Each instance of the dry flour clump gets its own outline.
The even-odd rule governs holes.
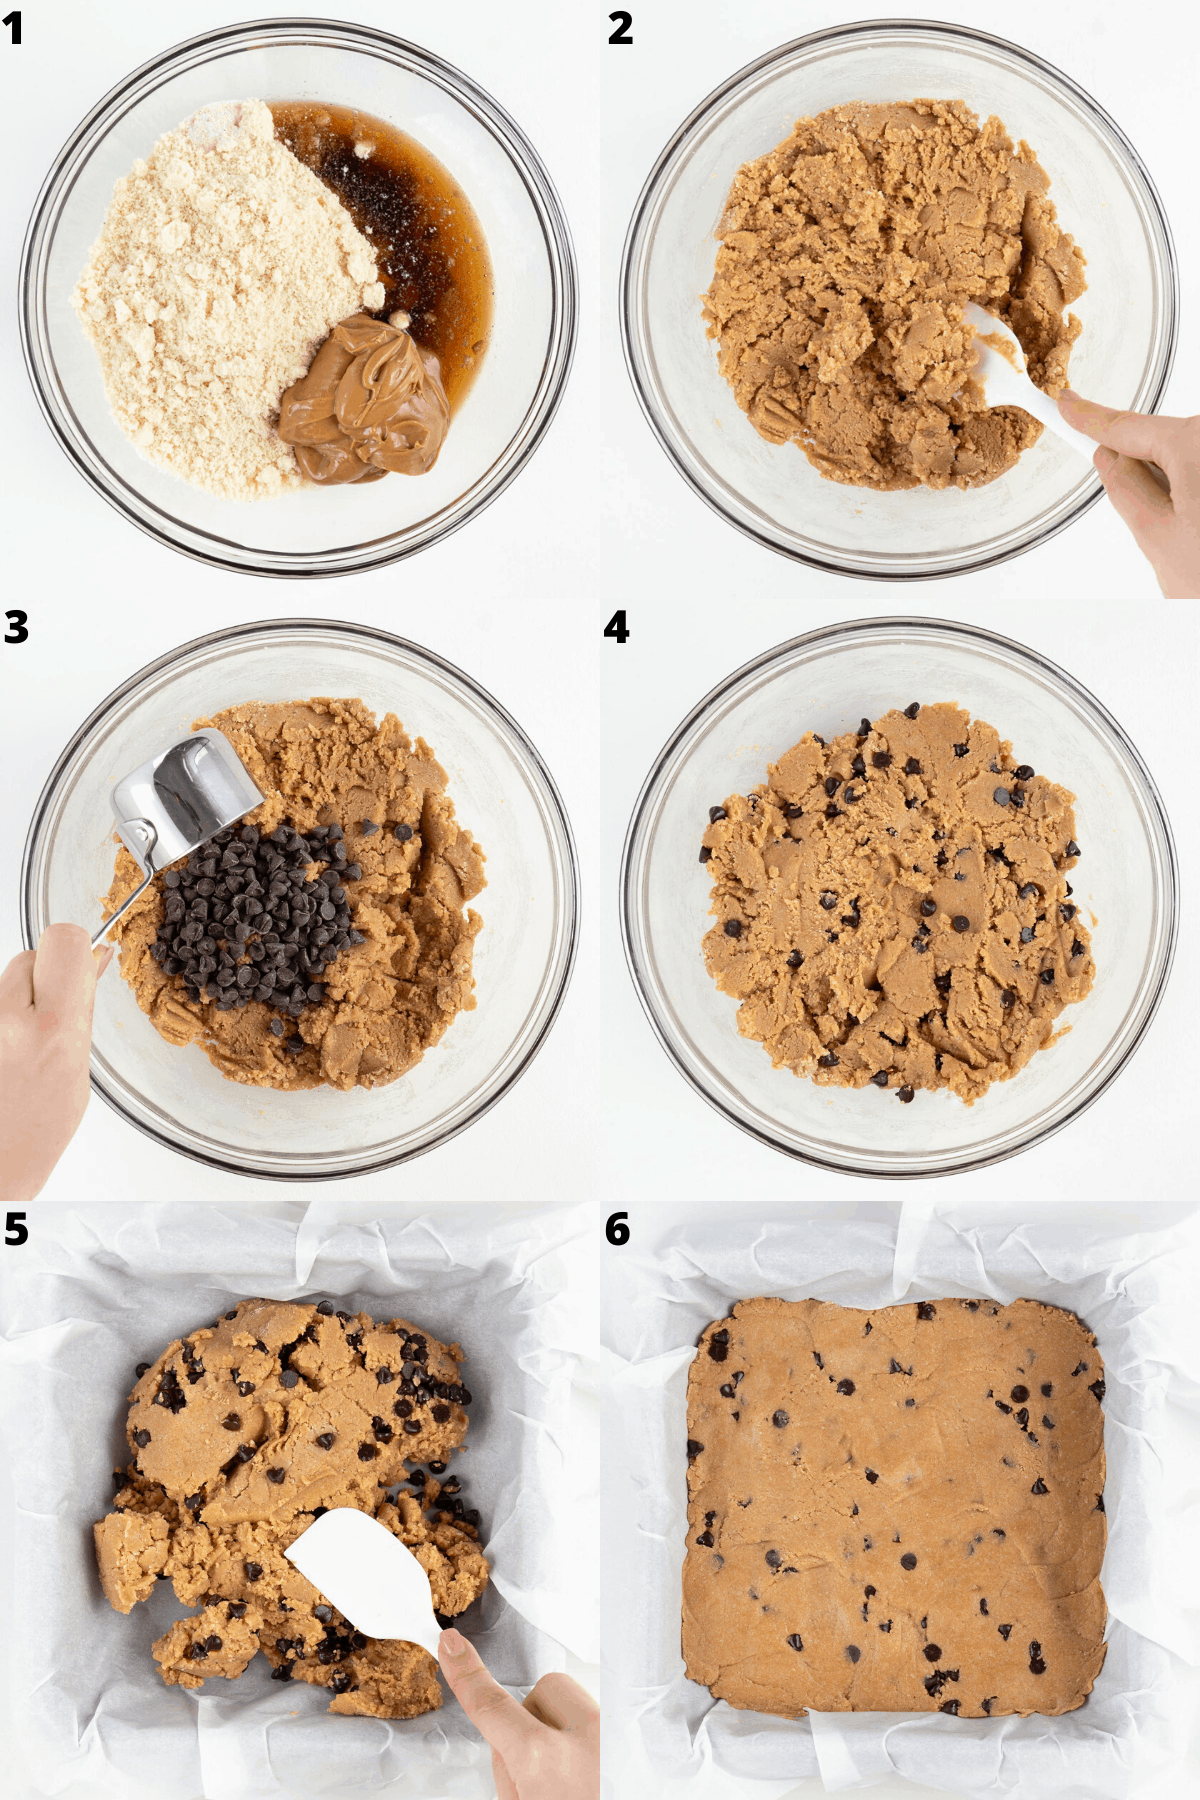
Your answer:
[[[354,312],[377,310],[384,302],[373,249],[338,199],[274,135],[272,114],[261,100],[210,105],[156,143],[150,156],[117,183],[104,226],[71,300],[98,353],[114,419],[151,462],[221,498],[244,500],[271,496],[302,481],[292,450],[277,437],[275,425],[281,393],[305,374],[316,350],[335,324]]]

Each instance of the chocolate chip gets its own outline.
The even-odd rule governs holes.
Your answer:
[[[824,1068],[832,1068],[839,1065],[839,1058],[831,1051],[817,1059],[818,1066]]]
[[[770,1549],[765,1554],[765,1562],[773,1569],[778,1569],[781,1565],[783,1560],[781,1555],[776,1549]]]
[[[789,1422],[789,1414],[785,1411],[779,1408],[772,1416],[772,1422],[775,1427],[781,1429],[787,1426]]]
[[[897,1097],[900,1102],[904,1104],[911,1103],[915,1097],[915,1092],[912,1086],[906,1085],[900,1088],[897,1092]]]
[[[247,1562],[245,1565],[245,1574],[247,1581],[253,1583],[258,1581],[261,1577],[263,1573],[263,1567],[255,1562]]]
[[[407,1434],[413,1436],[419,1434],[422,1428],[421,1422],[414,1418],[409,1418],[404,1420],[402,1429]]]
[[[1006,1414],[1011,1414],[1013,1409],[1007,1404],[998,1400],[994,1402],[997,1409]]]
[[[738,938],[742,935],[743,927],[741,921],[734,919],[730,919],[725,922],[724,929],[725,935],[734,938]]]
[[[294,1388],[298,1384],[299,1376],[296,1372],[290,1369],[286,1369],[281,1373],[280,1378],[281,1385],[286,1389]]]
[[[712,851],[706,846],[701,846],[698,859],[701,864],[705,864],[711,859]]]
[[[443,1461],[431,1460],[428,1465],[430,1471],[436,1475],[442,1474],[448,1465]]]
[[[860,1660],[861,1655],[861,1651],[859,1647],[853,1644],[846,1647],[846,1654],[850,1661],[855,1664]]]
[[[1053,983],[1055,977],[1054,968],[1047,968],[1040,971],[1040,980],[1045,985],[1049,985]]]
[[[451,1410],[449,1406],[439,1404],[432,1407],[432,1416],[435,1422],[444,1424],[449,1421],[451,1414]]]
[[[869,1483],[873,1485],[878,1482],[879,1476],[877,1472],[869,1468],[864,1470],[865,1477]]]
[[[1029,1646],[1029,1668],[1031,1673],[1035,1675],[1045,1674],[1046,1665],[1041,1655],[1041,1644],[1036,1640],[1032,1640]]]
[[[144,1447],[151,1442],[151,1433],[147,1430],[143,1429],[138,1431],[134,1434],[134,1442],[139,1448]]]
[[[705,1448],[704,1444],[696,1440],[688,1438],[686,1446],[686,1452],[689,1461],[693,1461]]]
[[[286,1470],[282,1467],[277,1467],[266,1470],[266,1475],[268,1480],[275,1485],[281,1484],[285,1480]]]
[[[1035,1481],[1030,1491],[1035,1495],[1046,1495],[1049,1491],[1040,1476]]]
[[[893,759],[891,755],[884,751],[877,751],[872,754],[872,765],[878,769],[885,769],[889,767]]]
[[[909,1552],[901,1556],[900,1563],[901,1567],[908,1571],[914,1570],[917,1565],[917,1558],[913,1553]]]
[[[923,1654],[928,1661],[932,1663],[940,1660],[942,1653],[940,1646],[933,1644],[927,1644],[924,1648]]]
[[[979,1610],[981,1615],[986,1616],[988,1615],[988,1607],[986,1598],[981,1598],[979,1602]]]
[[[1001,991],[1000,999],[1002,1007],[1006,1010],[1010,1009],[1015,1003],[1017,997],[1015,991],[1010,989]]]
[[[836,1392],[843,1395],[852,1395],[855,1391],[855,1385],[853,1381],[848,1378],[844,1378],[836,1383]]]
[[[970,922],[968,917],[964,915],[955,915],[952,920],[952,926],[955,932],[962,933],[970,930]]]
[[[904,716],[914,720],[917,717],[920,710],[920,703],[914,702],[904,709]]]
[[[802,1639],[799,1633],[792,1633],[787,1636],[786,1641],[793,1650],[799,1653],[804,1648]]]
[[[925,1302],[917,1303],[916,1314],[917,1319],[921,1321],[929,1321],[936,1317],[936,1309],[933,1303]]]
[[[885,1088],[888,1086],[889,1076],[888,1071],[882,1069],[873,1074],[870,1078],[871,1083],[881,1088]]]
[[[185,1497],[184,1506],[189,1510],[197,1512],[201,1509],[204,1503],[204,1496],[200,1491],[191,1495]]]
[[[1067,845],[1064,854],[1067,857],[1078,857],[1082,854],[1080,848],[1072,838]]]
[[[826,910],[832,910],[837,904],[837,894],[827,890],[821,893],[820,900],[821,907]]]
[[[375,1445],[367,1442],[363,1442],[359,1444],[358,1453],[358,1459],[364,1461],[374,1460],[377,1455],[377,1450]]]
[[[316,1443],[320,1448],[327,1451],[332,1448],[336,1438],[336,1433],[332,1431],[327,1431],[317,1436]]]
[[[1089,1385],[1089,1391],[1093,1393],[1098,1402],[1102,1401],[1105,1395],[1106,1389],[1106,1384],[1102,1377]]]
[[[1010,1398],[1020,1405],[1029,1399],[1029,1391],[1024,1385],[1017,1385],[1012,1388]]]
[[[715,823],[728,817],[726,809],[721,806],[714,806],[709,809],[710,823]]]
[[[399,823],[394,828],[393,834],[396,841],[400,843],[405,843],[411,840],[414,834],[413,827],[404,823]]]
[[[238,1381],[236,1384],[237,1390],[242,1397],[246,1397],[255,1391],[255,1384],[248,1381]]]

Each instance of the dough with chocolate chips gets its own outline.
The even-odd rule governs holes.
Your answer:
[[[201,1609],[173,1626],[152,1647],[165,1683],[196,1689],[212,1676],[235,1678],[261,1648],[280,1679],[298,1679],[331,1689],[333,1713],[407,1718],[441,1706],[435,1662],[423,1648],[398,1640],[369,1640],[331,1606],[283,1554],[322,1509],[351,1506],[376,1518],[410,1548],[429,1576],[434,1610],[446,1617],[462,1613],[485,1588],[490,1574],[472,1523],[454,1513],[457,1500],[438,1508],[443,1485],[430,1473],[414,1494],[394,1490],[414,1480],[404,1462],[443,1464],[466,1435],[468,1393],[460,1380],[461,1353],[398,1318],[376,1326],[368,1314],[335,1313],[331,1306],[251,1300],[171,1345],[145,1370],[130,1395],[127,1436],[133,1457],[110,1513],[93,1528],[104,1595],[122,1614],[149,1597],[157,1580],[170,1579],[181,1603]]]
[[[265,837],[285,822],[304,834],[329,823],[341,826],[349,863],[360,865],[362,878],[346,886],[355,928],[367,941],[342,950],[321,976],[325,998],[288,1022],[284,1035],[271,1033],[278,1014],[262,1000],[223,1012],[214,991],[192,1000],[181,975],[167,975],[150,954],[165,913],[162,875],[109,935],[120,947],[120,971],[158,1032],[174,1047],[197,1044],[223,1076],[245,1084],[280,1089],[380,1087],[412,1069],[463,1010],[474,1009],[473,942],[484,921],[466,905],[485,885],[481,847],[458,825],[443,770],[422,738],[412,742],[393,713],[379,723],[360,699],[315,698],[301,702],[243,704],[196,721],[192,729],[215,727],[225,733],[266,800],[247,817]],[[111,913],[143,878],[133,858],[122,844],[104,909]],[[286,1046],[293,1032],[304,1040],[297,1054]],[[396,825],[411,827],[407,842],[396,841]]]
[[[763,1044],[775,1065],[829,1086],[890,1088],[907,1102],[917,1089],[948,1088],[969,1105],[994,1081],[1008,1079],[1055,1039],[1058,1015],[1089,993],[1095,976],[1089,935],[1067,877],[1078,859],[1071,793],[1018,761],[993,727],[946,703],[886,713],[864,734],[846,733],[827,744],[812,731],[768,769],[768,778],[747,796],[732,795],[704,835],[716,923],[702,941],[707,965],[720,990],[739,999],[738,1030]]]
[[[1023,347],[1031,380],[1051,395],[1065,386],[1070,350],[1082,327],[1064,308],[1084,291],[1084,256],[1058,225],[1047,176],[1027,142],[1014,146],[998,117],[982,124],[962,100],[917,99],[908,104],[851,104],[797,122],[789,138],[737,171],[717,233],[721,243],[703,311],[709,334],[718,341],[721,371],[757,432],[771,444],[795,443],[825,479],[878,489],[979,487],[1002,475],[1041,434],[1041,425],[1017,406],[987,407],[984,390],[972,376],[975,354],[961,308],[971,301],[1008,323]]]
[[[1072,1313],[1032,1301],[944,1300],[861,1311],[829,1303],[757,1297],[704,1330],[688,1384],[688,1540],[683,1575],[682,1647],[688,1676],[734,1707],[795,1717],[813,1711],[943,1712],[970,1717],[1071,1712],[1089,1695],[1104,1661],[1106,1606],[1099,1579],[1105,1544],[1102,1362],[1093,1336]]]

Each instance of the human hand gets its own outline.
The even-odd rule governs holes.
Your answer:
[[[498,1800],[598,1800],[600,1789],[600,1754],[599,1709],[590,1695],[569,1676],[557,1672],[542,1677],[521,1704],[495,1682],[471,1644],[454,1629],[441,1633],[439,1659],[442,1672],[466,1714],[492,1748],[492,1764]]]
[[[114,953],[110,950],[92,952],[88,934],[80,925],[55,924],[45,930],[36,949],[14,957],[0,976],[0,1182],[6,1200],[29,1201],[40,1191],[82,1120],[89,1096],[89,1062],[95,985]]]
[[[1165,598],[1200,598],[1200,416],[1188,418],[1162,417],[1119,411],[1085,400],[1068,388],[1057,397],[1065,421],[1100,443],[1093,461],[1116,511],[1131,531],[1140,550],[1151,563]],[[1153,461],[1165,472],[1170,484],[1169,495],[1145,465]]]

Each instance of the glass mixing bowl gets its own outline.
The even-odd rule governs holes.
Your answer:
[[[1179,301],[1174,249],[1160,200],[1137,154],[1113,120],[1069,78],[1015,45],[960,26],[882,19],[822,31],[779,48],[736,74],[693,112],[664,149],[640,197],[627,238],[622,273],[622,327],[628,368],[647,419],[682,476],[721,516],[761,544],[819,569],[863,578],[922,579],[982,569],[1041,544],[1083,514],[1102,494],[1097,474],[1077,453],[1046,432],[1007,474],[982,489],[879,493],[822,479],[795,445],[771,446],[756,434],[718,370],[715,342],[707,338],[700,305],[715,266],[717,226],[733,176],[743,163],[772,149],[798,119],[842,103],[961,97],[983,119],[995,112],[1015,140],[1027,139],[1048,174],[1060,222],[1087,256],[1088,291],[1072,306],[1084,325],[1071,359],[1071,383],[1080,393],[1115,406],[1153,412],[1162,400],[1175,350]]]
[[[248,624],[187,643],[138,672],[106,699],[75,733],[46,782],[28,833],[22,872],[22,929],[28,947],[50,921],[76,921],[94,932],[104,919],[98,900],[110,883],[115,851],[109,796],[114,783],[204,716],[238,703],[335,695],[360,697],[377,715],[395,711],[412,737],[423,736],[446,771],[458,819],[485,851],[487,885],[474,904],[485,924],[474,944],[477,1010],[461,1013],[415,1068],[388,1086],[344,1092],[325,1087],[285,1094],[224,1079],[197,1047],[175,1048],[161,1038],[115,971],[97,988],[91,1069],[93,1087],[119,1114],[160,1142],[209,1165],[261,1178],[316,1179],[370,1173],[432,1149],[480,1117],[523,1073],[555,1020],[573,967],[577,930],[577,868],[571,832],[559,795],[534,746],[504,709],[464,673],[417,645],[368,627],[332,621],[275,620]]]
[[[576,272],[569,232],[557,195],[535,150],[503,109],[465,75],[419,47],[360,25],[280,18],[223,28],[179,44],[134,72],[100,101],[63,148],[38,197],[24,245],[20,278],[20,323],[26,360],[38,402],[64,450],[90,484],[124,516],[155,538],[201,560],[241,572],[290,577],[345,574],[394,561],[445,537],[496,498],[537,447],[559,403],[570,367],[576,334]],[[102,225],[115,183],[157,140],[207,102],[241,98],[322,100],[347,105],[400,125],[445,165],[465,190],[486,234],[495,281],[490,345],[431,472],[246,503],[221,500],[177,480],[141,457],[110,416],[96,352],[81,330],[68,299]]]
[[[1001,1160],[1047,1137],[1083,1111],[1115,1079],[1152,1019],[1168,978],[1177,932],[1177,869],[1170,829],[1152,778],[1118,723],[1072,677],[1034,651],[987,631],[953,622],[897,618],[853,621],[819,630],[767,651],[712,691],[673,733],[641,791],[627,837],[622,866],[622,922],[627,959],[643,1006],[662,1044],[685,1077],[721,1114],[766,1144],[823,1167],[873,1177],[912,1177],[960,1172]],[[767,767],[811,728],[828,739],[910,702],[955,701],[1011,739],[1017,754],[1076,794],[1076,836],[1083,853],[1071,876],[1075,900],[1092,925],[1096,978],[1092,994],[1062,1014],[1066,1035],[968,1108],[948,1091],[920,1092],[907,1107],[874,1089],[832,1090],[773,1067],[763,1045],[738,1035],[735,999],[719,993],[705,966],[700,943],[710,924],[710,878],[697,858],[710,807],[765,780]]]

